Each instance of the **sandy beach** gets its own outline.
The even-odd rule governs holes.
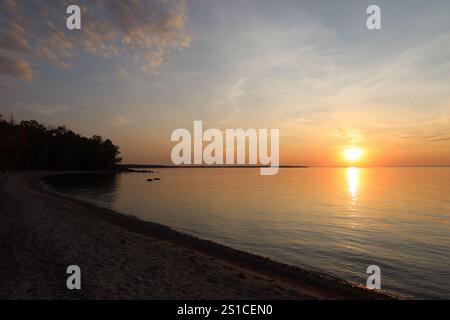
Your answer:
[[[57,193],[44,187],[38,179],[50,173],[42,172],[0,173],[0,298],[5,299],[385,299],[389,296],[374,292],[324,274],[287,265],[183,234],[158,224],[146,222]],[[82,289],[70,291],[66,287],[66,267],[74,264],[80,266],[82,274]]]

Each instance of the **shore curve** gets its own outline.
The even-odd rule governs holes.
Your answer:
[[[326,274],[285,264],[188,235],[159,224],[145,221],[74,198],[45,187],[40,179],[46,176],[63,173],[53,172],[17,172],[0,174],[0,288],[0,298],[7,299],[317,299],[392,299],[391,295],[370,290]],[[82,271],[82,289],[71,291],[66,288],[66,268],[73,264],[79,265]]]

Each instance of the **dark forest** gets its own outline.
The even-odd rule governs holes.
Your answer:
[[[121,161],[119,147],[113,144],[111,140],[107,139],[105,140],[100,136],[95,135],[91,138],[87,138],[67,129],[63,126],[54,127],[47,127],[34,120],[26,121],[21,121],[17,125],[11,116],[9,122],[0,115],[0,170],[94,170],[111,169],[115,168],[116,164]]]

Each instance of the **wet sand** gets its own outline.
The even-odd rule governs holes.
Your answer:
[[[64,195],[48,189],[39,181],[41,177],[55,173],[37,172],[0,173],[0,299],[7,299],[386,299],[390,296],[365,289],[328,275],[284,264],[180,233],[161,225],[144,221]],[[81,267],[82,290],[68,290],[66,286],[66,267],[74,264]]]

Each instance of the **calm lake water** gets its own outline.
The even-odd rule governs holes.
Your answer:
[[[160,223],[186,233],[292,264],[324,272],[364,285],[367,279],[366,268],[373,263],[381,268],[382,277],[381,282],[382,288],[408,298],[450,298],[450,168],[308,168],[304,169],[281,169],[276,176],[261,176],[258,169],[156,169],[159,173],[151,174],[139,173],[70,175],[48,178],[47,182],[56,189],[109,208],[135,216],[141,219]],[[161,181],[146,182],[146,178],[160,177]]]

